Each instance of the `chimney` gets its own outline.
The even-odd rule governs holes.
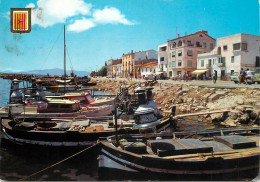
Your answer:
[[[178,34],[177,37],[178,39],[180,36],[180,34]]]
[[[131,50],[131,53],[133,53],[133,50]]]
[[[187,32],[185,32],[185,36],[187,36]]]

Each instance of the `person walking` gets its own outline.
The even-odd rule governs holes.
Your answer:
[[[214,70],[213,77],[213,83],[216,84],[217,76],[217,72],[218,71]]]

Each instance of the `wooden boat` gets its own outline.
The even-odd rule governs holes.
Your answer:
[[[260,140],[259,135],[252,135],[246,136],[236,135],[216,136],[197,139],[191,138],[173,138],[173,136],[162,134],[156,134],[149,139],[143,137],[139,135],[119,135],[119,139],[117,143],[114,136],[108,137],[107,141],[101,142],[101,150],[98,158],[99,162],[99,176],[101,180],[158,180],[200,180],[198,181],[207,180],[213,181],[224,180],[239,180],[243,179],[252,180],[258,175],[259,171],[260,151],[259,144]],[[257,132],[259,134],[259,127]]]
[[[76,117],[80,115],[91,117],[97,116],[95,117],[110,115],[113,107],[113,98],[107,99],[102,99],[95,101],[89,92],[84,95],[79,94],[77,95],[67,95],[63,97],[59,96],[52,98],[46,98],[45,94],[41,88],[36,85],[31,88],[30,95],[24,100],[19,88],[19,80],[13,80],[11,84],[10,95],[10,99],[9,103],[7,107],[10,113],[13,117],[20,118],[46,118],[69,117]],[[81,107],[84,103],[85,107]],[[67,99],[71,97],[71,100]],[[86,100],[82,100],[83,97]]]
[[[91,119],[85,119],[83,116],[83,119],[78,118],[70,119],[36,119],[32,119],[31,117],[29,121],[21,119],[2,119],[1,123],[3,132],[7,139],[18,144],[40,146],[54,146],[77,147],[82,147],[90,145],[95,144],[99,138],[115,135],[115,121],[102,117],[98,120],[93,118]],[[119,120],[117,121],[120,126],[118,129],[118,134],[137,134],[139,131],[133,128],[134,122],[132,121],[127,121]],[[157,126],[157,131],[163,131],[168,130],[171,124],[171,120],[168,118],[163,118],[161,124]]]

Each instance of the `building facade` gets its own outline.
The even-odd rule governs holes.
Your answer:
[[[133,73],[134,69],[133,71],[134,67],[134,56],[133,49],[130,53],[124,54],[122,56],[122,77],[128,78],[127,77],[128,75],[132,73]]]
[[[122,64],[122,59],[115,59],[117,60],[113,60],[112,63],[112,75],[113,77],[118,76],[119,76],[118,73],[118,66],[116,65],[121,64]]]
[[[158,48],[158,67],[157,71],[158,70],[157,74],[161,74],[161,73],[165,76],[167,77],[168,63],[168,45],[166,44],[161,44],[163,45],[159,45]]]
[[[107,75],[108,77],[112,77],[112,65],[113,59],[109,59],[108,61],[107,68]]]
[[[210,36],[209,36],[207,31],[199,31],[192,34],[188,35],[187,36],[185,32],[185,36],[181,37],[178,35],[176,39],[168,40],[167,46],[168,48],[168,77],[174,77],[179,74],[183,75],[184,73],[185,72],[191,75],[191,72],[197,69],[197,55],[201,53],[204,53],[209,52],[214,49],[215,45],[215,39]]]
[[[204,54],[199,54],[197,62],[198,69],[209,69],[211,74],[216,70],[219,78],[224,80],[228,80],[230,75],[234,72],[240,72],[241,68],[248,69],[253,71],[260,72],[260,36],[253,35],[241,33],[236,34],[220,38],[217,39],[217,45],[214,50],[208,53]]]
[[[141,51],[137,52],[133,52],[133,49],[130,53],[124,54],[122,56],[122,77],[128,78],[127,77],[132,74],[135,78],[137,76],[138,78],[138,74],[136,72],[135,67],[135,63],[138,61],[153,59],[157,59],[158,56],[156,51],[154,50]]]
[[[157,71],[158,67],[158,61],[156,60],[152,61],[150,61],[146,63],[143,63],[141,69],[142,67],[141,72],[141,78],[148,77],[150,75],[155,75]]]

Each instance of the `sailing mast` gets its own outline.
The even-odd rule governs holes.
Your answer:
[[[64,93],[66,93],[66,49],[65,34],[65,23],[64,25]]]

